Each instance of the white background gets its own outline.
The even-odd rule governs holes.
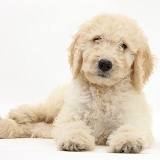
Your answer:
[[[156,139],[160,139],[158,136],[160,132],[160,121],[159,117],[160,111],[160,71],[159,73],[160,66],[159,62],[160,56],[160,0],[0,0],[0,114],[3,118],[11,108],[15,108],[17,105],[25,103],[37,103],[43,101],[57,85],[67,82],[71,79],[71,75],[68,63],[67,56],[68,52],[67,49],[71,41],[71,35],[75,34],[78,29],[78,26],[98,14],[106,12],[109,13],[117,13],[124,14],[129,17],[136,19],[139,24],[143,29],[148,38],[151,50],[156,57],[155,63],[156,63],[154,72],[150,79],[149,83],[145,86],[144,91],[148,100],[152,107],[153,111],[153,131]]]

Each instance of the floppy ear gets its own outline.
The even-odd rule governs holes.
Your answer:
[[[74,39],[69,48],[69,62],[73,77],[73,78],[77,78],[80,72],[82,64],[82,53],[80,49],[80,46],[78,44],[79,35],[77,35],[79,34],[75,35]]]
[[[146,49],[138,49],[135,59],[133,67],[133,83],[137,91],[140,93],[142,89],[144,84],[147,82],[149,77],[153,71],[153,66],[154,68],[153,61],[153,57],[150,50],[148,46],[146,47],[144,48]]]

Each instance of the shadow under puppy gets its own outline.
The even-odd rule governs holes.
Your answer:
[[[0,138],[38,137],[43,138],[54,138],[59,149],[67,151],[84,151],[94,150],[95,144],[109,145],[108,152],[129,153],[138,153],[142,150],[150,146],[152,142],[151,123],[151,111],[142,91],[143,85],[147,82],[149,77],[153,70],[153,59],[148,44],[147,39],[144,35],[142,30],[138,27],[135,21],[122,15],[114,14],[102,14],[95,17],[81,26],[72,43],[69,49],[69,61],[73,76],[73,80],[69,83],[56,89],[45,102],[35,105],[22,105],[10,111],[8,118],[0,120]]]

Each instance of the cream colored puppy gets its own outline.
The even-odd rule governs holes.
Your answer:
[[[137,153],[149,146],[152,142],[151,123],[151,111],[142,91],[143,86],[147,81],[153,70],[153,59],[148,44],[147,39],[144,35],[142,30],[138,27],[135,21],[124,16],[115,14],[102,14],[92,19],[81,26],[72,43],[69,49],[69,61],[73,76],[73,80],[68,84],[56,89],[46,102],[34,106],[26,105],[19,106],[17,109],[10,111],[8,118],[0,120],[0,138],[38,137],[47,138],[54,138],[60,150],[73,151],[94,150],[95,144],[109,145],[108,152],[129,153]]]

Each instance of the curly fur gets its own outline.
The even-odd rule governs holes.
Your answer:
[[[139,153],[141,150],[150,146],[153,140],[151,130],[151,111],[149,106],[142,91],[143,86],[147,81],[153,70],[153,59],[148,44],[147,40],[142,31],[137,25],[135,21],[124,16],[115,14],[102,14],[92,19],[81,26],[69,48],[69,62],[73,76],[73,80],[69,83],[56,89],[45,102],[34,106],[27,105],[23,105],[9,112],[8,118],[0,120],[0,138],[36,137],[47,138],[54,138],[60,150],[72,151],[93,150],[95,144],[109,145],[108,152],[131,153]],[[112,69],[104,73],[98,69],[97,64],[102,59],[106,59],[112,62],[113,66]],[[126,49],[121,47],[122,42],[128,45]]]

